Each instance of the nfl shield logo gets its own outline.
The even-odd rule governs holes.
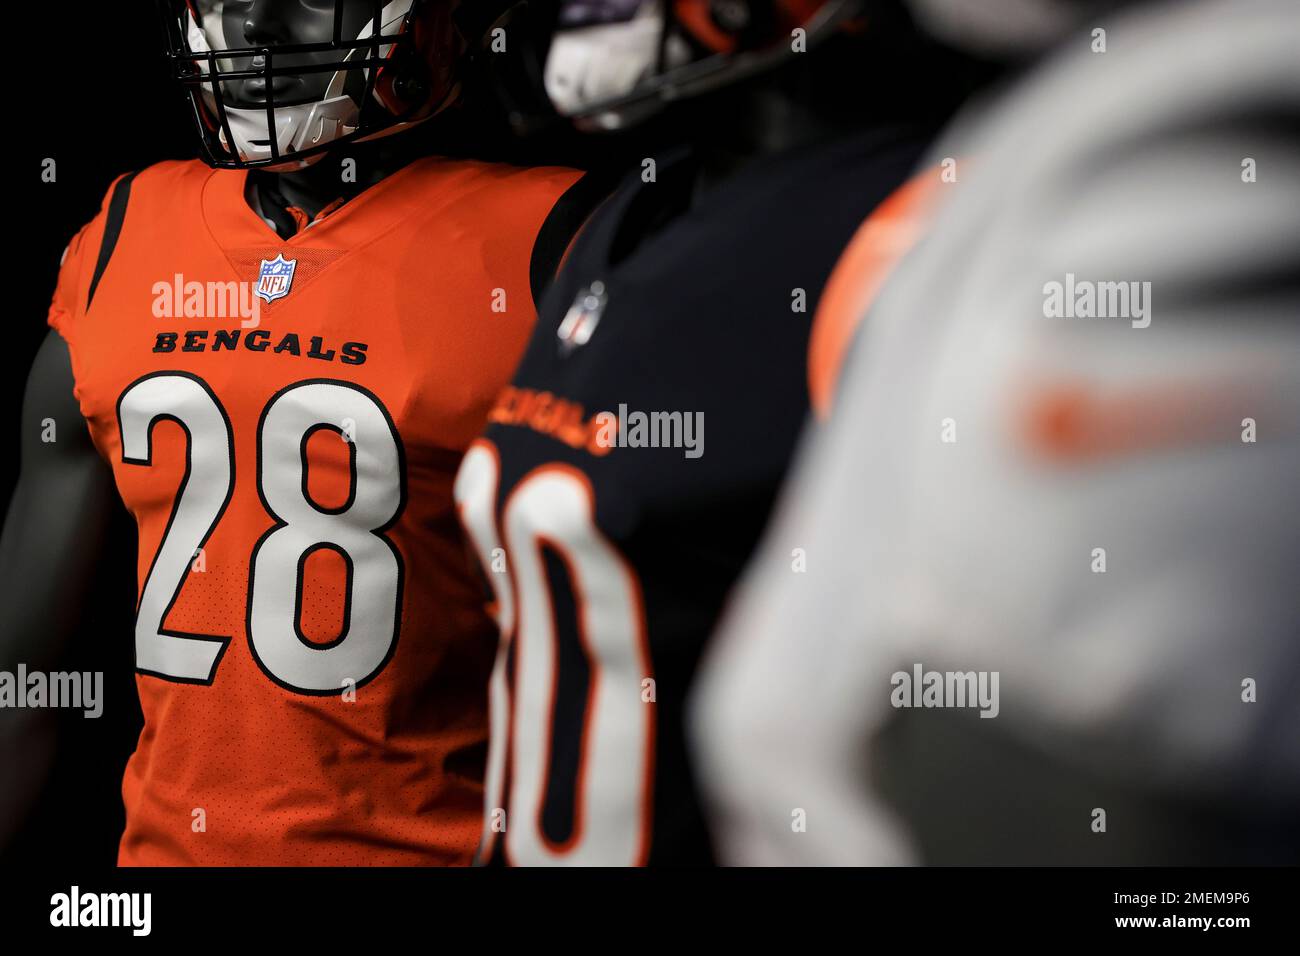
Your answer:
[[[258,281],[254,291],[256,295],[269,303],[276,299],[286,296],[290,291],[297,260],[287,260],[279,253],[274,260],[261,260]]]
[[[587,344],[600,321],[608,301],[608,297],[603,281],[593,281],[591,285],[581,290],[557,330],[558,347],[561,357],[566,357],[578,347]]]

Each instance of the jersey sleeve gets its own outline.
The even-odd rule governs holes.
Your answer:
[[[89,305],[94,287],[107,265],[112,251],[112,242],[106,242],[106,237],[120,229],[132,175],[127,172],[113,181],[106,193],[99,212],[75,234],[63,253],[55,287],[47,313],[47,323],[63,340],[68,350],[74,381],[74,392],[80,404],[81,398],[79,383],[83,380],[78,349],[78,327]]]
[[[123,185],[131,180],[130,174],[124,174],[113,181],[105,195],[99,212],[75,234],[63,252],[58,277],[47,315],[47,324],[58,332],[71,347],[75,330],[75,317],[87,307],[86,299],[92,283],[107,264],[107,258],[103,253],[103,241],[108,221],[113,215],[115,205],[124,206]]]
[[[933,213],[942,170],[936,167],[919,174],[902,185],[872,212],[855,234],[836,265],[826,286],[812,326],[808,356],[808,376],[811,406],[820,420],[829,417],[840,372],[860,324],[894,269],[920,238]]]
[[[47,315],[47,323],[66,340],[70,334],[70,324],[75,310],[85,248],[89,244],[88,235],[95,231],[96,220],[92,220],[77,232],[65,248],[61,258],[59,272]]]
[[[529,261],[529,285],[534,307],[540,309],[540,301],[563,264],[574,241],[598,206],[608,197],[616,181],[608,175],[600,172],[575,173],[568,170],[556,170],[559,176],[548,181],[548,187],[553,189],[556,184],[564,184],[563,190],[554,201],[536,233]]]

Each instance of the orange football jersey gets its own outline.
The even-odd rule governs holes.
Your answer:
[[[116,182],[99,215],[75,237],[66,254],[48,320],[68,344],[80,409],[139,529],[138,604],[134,641],[144,728],[122,784],[128,820],[118,854],[121,865],[466,864],[479,838],[487,682],[496,640],[459,532],[451,491],[458,463],[526,343],[535,316],[529,280],[537,239],[580,173],[428,158],[409,165],[283,241],[245,201],[245,172],[212,170],[196,162],[166,162]]]

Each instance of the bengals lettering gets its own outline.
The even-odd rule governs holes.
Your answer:
[[[179,350],[183,352],[234,351],[242,348],[246,351],[284,353],[326,361],[338,360],[344,364],[359,365],[366,361],[367,344],[358,342],[344,342],[337,353],[333,348],[325,348],[323,336],[310,336],[305,352],[298,334],[288,332],[275,339],[269,330],[259,329],[248,331],[241,329],[227,330],[219,329],[211,332],[207,330],[191,330],[183,332],[158,332],[152,350],[156,353],[167,353]]]

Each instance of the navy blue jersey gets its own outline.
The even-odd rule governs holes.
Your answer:
[[[654,181],[632,176],[591,219],[545,299],[525,356],[456,478],[462,519],[487,572],[502,638],[491,688],[493,714],[482,859],[493,863],[609,865],[710,863],[712,853],[686,749],[684,704],[694,669],[728,594],[760,536],[808,411],[807,352],[811,321],[822,286],[857,225],[910,173],[926,141],[919,135],[876,131],[775,156],[751,165],[696,198],[694,158],[687,152],[659,159]]]

